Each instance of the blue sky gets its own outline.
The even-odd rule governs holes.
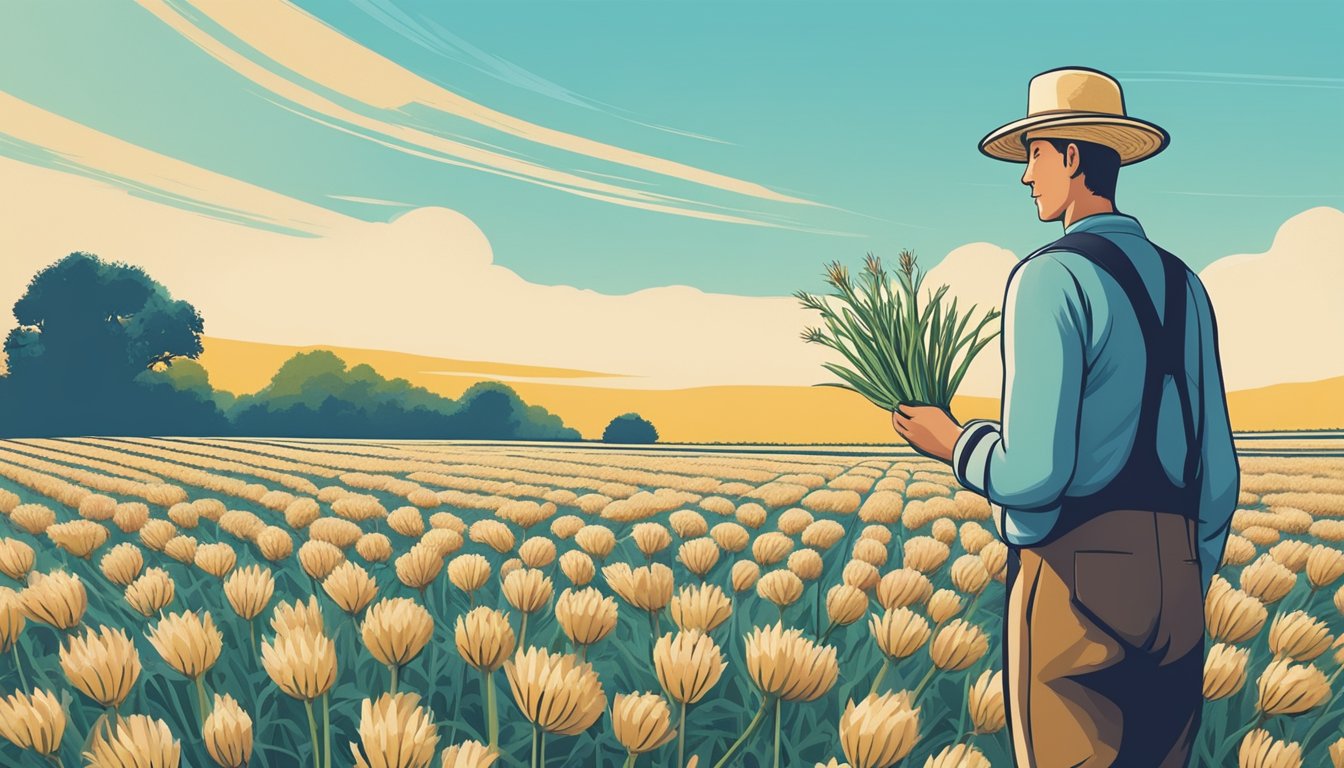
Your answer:
[[[535,283],[572,285],[614,294],[676,283],[740,295],[777,296],[819,288],[822,262],[914,249],[928,267],[965,242],[988,241],[1023,254],[1059,235],[1060,224],[1038,222],[1018,165],[989,160],[975,149],[984,133],[1025,113],[1027,81],[1038,71],[1075,64],[1106,70],[1122,80],[1130,113],[1170,130],[1173,142],[1159,157],[1121,170],[1117,207],[1139,218],[1151,237],[1199,269],[1223,254],[1266,250],[1279,224],[1313,206],[1344,207],[1344,58],[1338,54],[1344,3],[1065,3],[721,2],[413,2],[385,0],[298,3],[340,34],[453,93],[533,124],[749,182],[817,205],[762,199],[569,152],[415,104],[396,110],[361,109],[442,136],[456,136],[547,167],[684,199],[688,209],[725,211],[786,227],[762,227],[638,209],[394,150],[315,119],[207,55],[145,9],[132,4],[26,0],[0,10],[0,89],[23,101],[158,153],[361,219],[386,220],[415,206],[444,206],[464,213],[488,236],[496,261]],[[229,41],[199,8],[174,0],[172,8]],[[24,148],[0,141],[0,153],[32,159]],[[238,43],[250,60],[267,63],[265,54]]]

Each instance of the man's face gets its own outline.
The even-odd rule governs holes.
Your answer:
[[[1021,179],[1022,183],[1031,187],[1040,221],[1053,221],[1061,219],[1071,197],[1072,184],[1076,180],[1069,177],[1077,168],[1076,147],[1071,154],[1073,165],[1066,164],[1066,157],[1056,150],[1050,142],[1042,139],[1035,139],[1028,142],[1026,168]]]

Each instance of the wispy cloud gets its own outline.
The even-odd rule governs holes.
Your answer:
[[[388,0],[352,0],[353,4],[374,20],[408,41],[442,57],[472,68],[499,81],[566,104],[603,113],[612,117],[655,130],[707,142],[732,145],[732,142],[698,133],[637,119],[629,110],[576,92],[539,75],[509,60],[481,49],[431,19],[417,18]]]
[[[217,219],[282,233],[313,235],[329,231],[345,219],[332,211],[169,157],[100,132],[0,91],[0,153],[32,165],[72,173],[110,184],[130,194]]]
[[[537,144],[720,191],[767,202],[815,206],[819,204],[751,182],[551,129],[493,110],[432,83],[358,43],[289,3],[235,3],[222,0],[194,0],[192,5],[229,34],[216,36],[166,0],[140,0],[140,4],[197,47],[291,106],[292,111],[323,124],[407,154],[504,176],[592,199],[640,209],[721,222],[832,234],[836,233],[792,224],[780,224],[755,215],[736,216],[716,212],[711,203],[598,180],[417,128],[407,120],[406,107],[417,104]],[[346,106],[303,84],[313,82],[344,100],[372,110],[372,114]]]
[[[1218,85],[1242,85],[1266,87],[1282,87],[1344,90],[1344,78],[1252,73],[1236,73],[1169,70],[1129,70],[1112,72],[1123,83],[1140,82],[1159,82]]]
[[[1156,190],[1161,194],[1167,194],[1191,196],[1238,198],[1269,199],[1308,199],[1323,200],[1344,198],[1344,192],[1316,194],[1273,194],[1249,193],[1190,191],[1165,190]]]

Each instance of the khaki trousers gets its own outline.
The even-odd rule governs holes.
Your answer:
[[[1037,548],[1010,546],[1004,636],[1005,701],[1015,763],[1020,768],[1164,768],[1187,765],[1200,722],[1204,655],[1204,614],[1195,522],[1177,514],[1123,509],[1104,513]]]

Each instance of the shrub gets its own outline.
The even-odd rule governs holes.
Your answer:
[[[653,424],[636,413],[627,413],[616,417],[608,424],[603,433],[602,441],[609,443],[634,444],[648,444],[658,442],[658,433]]]

